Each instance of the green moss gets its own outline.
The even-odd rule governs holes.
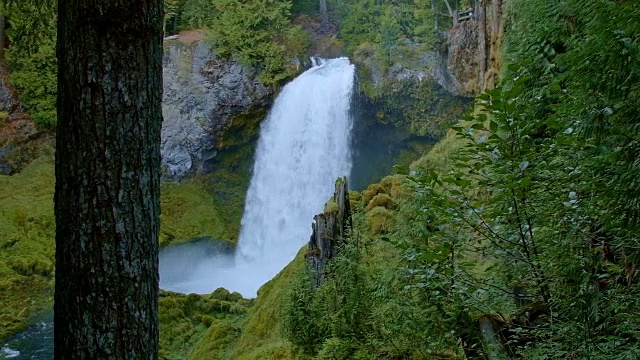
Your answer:
[[[216,338],[233,339],[236,335],[237,323],[244,315],[252,302],[244,299],[236,293],[231,294],[223,289],[219,289],[208,295],[201,295],[191,294],[187,295],[168,292],[162,292],[159,299],[160,335],[160,359],[184,359],[188,357],[193,347],[211,330],[216,333]],[[208,357],[199,357],[200,360]]]
[[[362,199],[362,194],[359,192],[350,190],[348,193],[349,200],[352,213],[356,211],[357,210]]]
[[[339,211],[339,208],[334,198],[332,197],[325,205],[323,213],[335,213]]]
[[[191,353],[189,354],[188,359],[213,359],[221,359],[220,354],[223,354],[232,345],[237,341],[239,328],[236,323],[228,320],[217,320],[209,327],[201,339]]]
[[[34,161],[20,173],[13,176],[0,176],[0,325],[0,342],[12,333],[27,326],[27,319],[40,309],[51,305],[53,292],[54,256],[54,244],[55,224],[53,212],[53,196],[54,186],[53,157],[43,156]]]
[[[301,250],[296,258],[290,264],[273,279],[261,287],[258,292],[258,296],[249,310],[246,317],[242,319],[239,327],[232,328],[239,323],[216,323],[210,327],[189,355],[189,359],[197,360],[204,359],[253,360],[294,359],[294,352],[291,344],[285,340],[280,330],[281,313],[286,292],[295,275],[306,265],[304,258],[304,250]]]
[[[367,212],[366,217],[370,230],[372,234],[383,234],[388,232],[391,228],[394,222],[394,212],[391,211],[381,206],[378,206],[373,208]]]
[[[407,180],[405,175],[391,175],[383,178],[380,182],[380,184],[390,196],[393,199],[397,201],[400,199],[403,199],[407,197],[411,194],[411,190],[408,185]]]
[[[376,207],[383,207],[387,209],[393,209],[396,207],[396,203],[393,200],[388,194],[384,193],[380,193],[375,196],[372,199],[368,204],[366,210],[370,210]]]
[[[375,196],[381,193],[385,193],[387,191],[379,184],[372,184],[368,186],[366,190],[362,191],[362,200],[363,204],[367,205]]]
[[[221,220],[225,225],[225,233],[229,235],[225,240],[237,241],[247,191],[250,181],[255,149],[259,134],[259,125],[266,115],[266,108],[257,108],[234,116],[227,127],[222,131],[216,141],[217,155],[208,166],[214,170],[203,178],[204,190],[213,196],[213,202],[217,209]]]
[[[188,241],[194,238],[207,236],[217,239],[229,240],[234,239],[234,235],[224,222],[215,204],[215,199],[207,190],[206,186],[201,179],[193,179],[178,183],[162,183],[161,188],[161,222],[160,245],[164,246],[173,243]]]
[[[419,159],[414,162],[411,166],[411,170],[428,170],[430,169],[435,170],[441,173],[445,173],[452,169],[453,155],[465,145],[465,140],[458,138],[453,131],[449,131],[445,137],[432,148],[432,149]]]

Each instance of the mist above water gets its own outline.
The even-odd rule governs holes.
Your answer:
[[[263,122],[257,147],[252,179],[249,186],[238,246],[234,254],[215,248],[194,246],[181,250],[165,249],[160,255],[160,285],[163,289],[187,293],[209,293],[219,287],[239,292],[246,297],[255,297],[259,287],[272,278],[292,260],[303,244],[309,241],[313,216],[323,210],[324,204],[333,193],[335,179],[351,172],[350,135],[352,124],[350,116],[350,101],[353,89],[355,68],[346,57],[321,61],[285,86],[275,101],[267,119]],[[185,251],[193,253],[179,254],[178,251]]]

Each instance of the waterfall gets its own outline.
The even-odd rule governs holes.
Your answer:
[[[314,215],[322,211],[324,204],[332,195],[336,178],[350,174],[351,169],[350,136],[352,125],[350,117],[350,103],[353,86],[355,68],[346,57],[337,59],[314,61],[314,66],[286,85],[278,96],[267,118],[262,124],[256,152],[253,173],[247,195],[238,246],[233,259],[222,255],[194,265],[195,272],[179,284],[160,284],[163,289],[185,292],[208,293],[219,287],[242,293],[246,297],[254,297],[259,287],[272,278],[288,264],[311,235],[311,223]]]

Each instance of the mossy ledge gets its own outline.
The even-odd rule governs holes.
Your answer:
[[[39,152],[43,153],[17,174],[10,176],[0,175],[0,305],[0,342],[26,327],[30,318],[39,311],[51,308],[53,295],[55,259],[55,220],[53,210],[53,199],[55,179],[53,150],[49,147]],[[197,177],[177,183],[167,182],[161,185],[161,227],[160,246],[189,241],[198,237],[209,237],[227,241],[235,245],[237,237],[249,172],[243,177],[231,170],[224,169],[212,177]],[[218,183],[226,187],[219,193],[212,192]]]

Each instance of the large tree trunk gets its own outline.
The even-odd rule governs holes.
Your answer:
[[[158,359],[158,248],[162,63],[163,0],[58,0],[58,126],[57,131],[55,212],[56,218],[56,269],[54,335],[55,359]]]

